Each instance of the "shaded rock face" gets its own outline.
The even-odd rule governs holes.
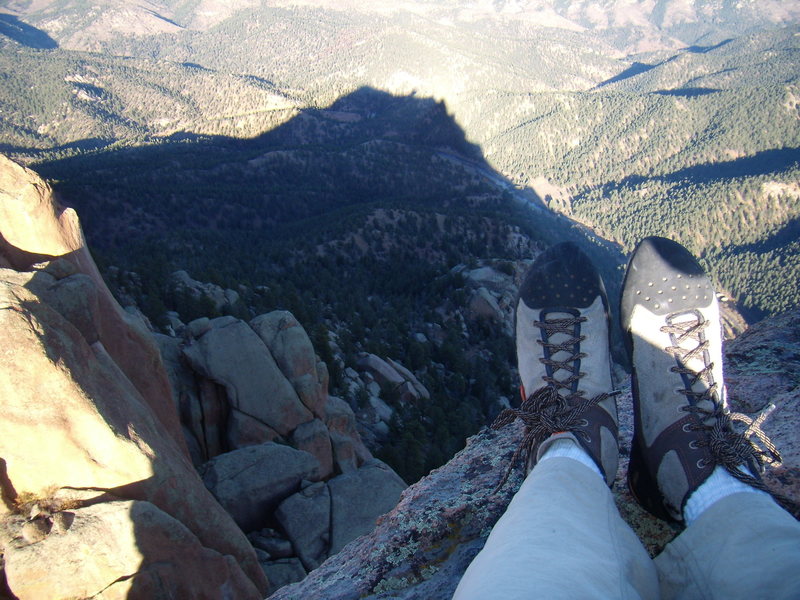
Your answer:
[[[24,537],[13,539],[6,551],[14,558],[6,564],[7,577],[16,596],[20,598],[80,598],[93,597],[101,590],[103,598],[196,598],[215,599],[228,597],[229,588],[253,598],[260,597],[253,585],[245,576],[234,559],[204,546],[194,534],[181,523],[148,501],[111,501],[57,513],[60,518],[49,524],[44,516],[30,523],[40,522],[48,533],[41,540],[33,541]],[[16,515],[7,526],[12,529],[25,518]],[[87,568],[87,557],[91,557],[91,568]]]
[[[468,440],[467,447],[446,464],[404,491],[397,506],[383,517],[373,531],[353,541],[300,582],[281,589],[270,598],[276,600],[300,598],[449,600],[467,566],[484,544],[488,534],[523,481],[520,465],[507,483],[496,495],[491,495],[523,435],[523,426],[518,422],[499,431],[484,430]],[[800,502],[800,456],[797,432],[800,425],[800,310],[795,310],[757,324],[726,346],[726,378],[732,410],[750,413],[771,402],[778,407],[763,427],[783,453],[783,465],[769,469],[763,477],[772,489]],[[629,385],[625,383],[617,399],[619,408],[621,459],[613,490],[617,507],[653,557],[680,532],[677,528],[647,514],[632,498],[625,483],[632,432],[632,399]]]
[[[468,306],[468,318],[473,319],[486,319],[500,325],[507,334],[513,336],[514,326],[514,312],[518,290],[515,280],[521,273],[511,274],[503,273],[492,266],[489,265],[470,270],[463,269],[461,272],[467,284],[472,289]]]
[[[276,311],[254,318],[249,324],[230,316],[192,321],[183,328],[183,338],[156,335],[173,385],[173,396],[192,457],[209,490],[256,546],[259,563],[270,580],[272,590],[304,576],[354,538],[372,529],[378,517],[393,507],[406,485],[388,466],[372,458],[357,432],[355,415],[347,403],[327,394],[327,367],[317,358],[307,333],[289,312]]]
[[[200,282],[191,278],[187,272],[181,270],[173,273],[171,277],[171,284],[174,291],[187,293],[194,298],[202,298],[207,299],[210,304],[216,311],[233,310],[236,306],[240,299],[239,295],[236,291],[229,289],[224,289],[219,286],[213,284]],[[179,321],[173,325],[182,325]]]
[[[317,358],[309,336],[292,314],[287,311],[275,311],[255,318],[249,323],[275,357],[282,372],[293,386],[305,407],[318,417],[324,416],[324,406],[327,394],[327,368]]]
[[[319,479],[319,462],[309,453],[269,442],[258,446],[251,446],[220,455],[205,465],[202,470],[203,482],[244,531],[252,531],[261,527],[265,515],[273,511],[281,500],[299,490],[301,481]]]
[[[0,519],[0,552],[4,557],[0,580],[16,598],[88,597],[103,592],[105,597],[154,598],[179,597],[260,598],[267,589],[267,580],[246,537],[209,493],[190,462],[160,356],[148,333],[118,306],[109,293],[87,251],[75,213],[57,206],[47,185],[34,174],[0,157],[0,326]]]
[[[223,318],[212,320],[212,328],[196,340],[192,339],[183,348],[182,352],[192,369],[204,377],[225,387],[231,411],[259,422],[284,437],[298,425],[312,419],[312,414],[304,407],[291,384],[282,373],[272,355],[256,333],[243,321]],[[229,423],[231,436],[242,436],[235,428],[239,422]]]

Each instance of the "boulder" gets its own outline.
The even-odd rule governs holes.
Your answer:
[[[285,558],[283,559],[273,560],[262,563],[262,567],[270,582],[270,592],[274,591],[288,584],[302,580],[307,574],[300,560],[296,558]]]
[[[275,516],[281,526],[288,536],[296,553],[306,570],[310,571],[316,568],[327,558],[330,545],[331,502],[330,493],[327,485],[319,481],[284,500],[275,512]]]
[[[217,500],[233,518],[242,530],[250,532],[262,528],[273,510],[286,498],[299,490],[301,481],[307,479],[314,481],[319,478],[319,463],[311,454],[269,441],[264,444],[239,449],[217,456],[202,468],[203,481]]]
[[[276,531],[270,528],[265,528],[261,530],[247,535],[256,550],[269,555],[270,559],[291,557],[293,553],[292,543],[287,539],[283,537]]]
[[[472,295],[469,304],[469,314],[472,319],[484,318],[501,323],[504,321],[504,314],[493,295],[485,287],[479,287]]]
[[[387,405],[384,401],[377,397],[372,396],[369,399],[370,406],[374,411],[377,418],[384,423],[389,423],[394,413],[393,409]]]
[[[504,293],[513,287],[513,278],[509,275],[502,273],[491,266],[484,266],[465,272],[464,274],[466,281],[475,288],[486,288],[498,293]]]
[[[324,377],[317,371],[318,361],[313,346],[305,330],[289,311],[274,311],[254,318],[250,323],[251,326],[267,346],[284,375],[291,382],[304,405],[317,416],[323,416],[323,405],[326,399],[327,389],[327,372]]]
[[[198,338],[208,331],[212,328],[211,321],[208,317],[201,317],[191,321],[187,325],[189,335],[194,338]]]
[[[502,513],[522,479],[518,469],[498,494],[492,494],[522,436],[522,426],[513,426],[501,433],[487,430],[469,440],[466,447],[449,462],[403,492],[397,505],[386,514],[372,531],[354,541],[314,571],[303,581],[279,590],[270,600],[287,600],[297,598],[336,598],[342,600],[379,597],[390,592],[390,597],[438,600],[450,599],[465,568],[483,545],[489,530]]]
[[[430,394],[427,389],[411,371],[397,361],[387,358],[386,362],[408,382],[415,388],[418,398],[430,399]]]
[[[171,277],[171,281],[172,287],[176,290],[181,290],[185,291],[195,298],[207,298],[214,308],[218,312],[224,309],[230,310],[239,300],[239,294],[233,290],[228,289],[224,289],[217,285],[209,283],[204,283],[191,278],[186,271],[181,270],[173,273]]]
[[[281,372],[266,346],[255,332],[245,323],[236,319],[230,320],[223,317],[218,327],[212,320],[213,327],[198,339],[190,341],[183,349],[183,355],[195,371],[225,387],[230,404],[233,408],[275,430],[281,435],[287,435],[301,423],[312,420],[312,414],[301,403],[294,389]]]
[[[32,544],[18,533],[27,523],[22,517],[6,520],[0,532],[5,549],[5,575],[9,587],[20,600],[99,597],[111,599],[194,598],[213,600],[228,598],[260,598],[260,593],[231,557],[205,547],[193,533],[181,523],[148,501],[110,501],[36,518],[45,533]]]
[[[373,354],[365,354],[358,359],[357,368],[368,373],[382,386],[388,386],[395,387],[401,385],[405,380],[400,374],[385,361]]]
[[[290,440],[292,446],[297,449],[310,453],[319,461],[320,467],[319,477],[324,480],[333,474],[333,459],[331,442],[329,433],[327,428],[322,421],[317,418],[312,421],[299,425],[291,435]]]
[[[223,411],[222,415],[227,414],[227,418],[223,416],[222,422],[226,422],[225,447],[235,449],[261,444],[273,441],[284,441],[279,433],[259,420],[252,417],[234,408],[228,407],[228,411]]]
[[[329,431],[332,449],[335,470],[340,473],[348,472],[357,468],[365,461],[373,457],[363,443],[357,431],[355,415],[349,405],[343,400],[334,396],[330,396],[325,407],[325,423]]]
[[[394,508],[406,486],[400,477],[389,467],[377,459],[372,459],[357,470],[340,475],[328,482],[331,499],[331,554],[335,554],[353,539],[369,532],[374,528],[378,517]]]

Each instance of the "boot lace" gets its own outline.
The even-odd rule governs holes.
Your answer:
[[[588,355],[578,351],[579,343],[586,339],[586,336],[578,335],[578,326],[588,319],[584,317],[573,317],[571,318],[546,319],[542,321],[534,321],[534,325],[543,331],[545,340],[536,340],[544,349],[544,357],[540,357],[539,361],[550,368],[552,375],[543,375],[543,380],[557,392],[566,391],[566,400],[577,401],[583,400],[583,391],[572,391],[578,388],[573,384],[586,374],[579,371],[576,362]],[[564,334],[571,337],[557,344],[550,341],[555,334]],[[562,360],[556,360],[552,357],[559,352],[564,352],[572,355]],[[564,379],[555,378],[556,373],[561,370],[567,371],[569,375]]]
[[[549,368],[549,373],[541,377],[547,385],[535,391],[516,409],[503,409],[492,425],[492,429],[498,429],[519,419],[525,424],[525,435],[515,451],[503,477],[493,493],[497,492],[506,482],[519,458],[523,457],[523,463],[527,464],[530,454],[546,439],[556,433],[569,432],[582,437],[588,435],[581,429],[588,426],[588,421],[580,416],[590,407],[619,392],[602,394],[590,399],[584,398],[584,390],[577,390],[577,382],[586,374],[579,371],[578,361],[588,355],[579,351],[579,344],[587,337],[579,334],[580,324],[588,320],[585,316],[537,320],[533,322],[534,326],[542,330],[544,340],[537,339],[537,343],[544,348],[544,356],[538,360]],[[555,334],[567,335],[566,339],[558,343],[551,341]],[[565,359],[557,360],[553,357],[559,352],[569,354]],[[563,370],[569,374],[563,379],[556,378],[556,374]]]
[[[759,475],[764,472],[767,465],[775,467],[780,466],[782,458],[776,447],[761,427],[763,423],[776,407],[772,403],[754,419],[743,413],[729,411],[719,399],[718,384],[713,380],[712,370],[715,364],[710,361],[708,350],[709,343],[703,332],[709,323],[698,312],[695,319],[661,326],[661,331],[670,335],[673,345],[664,349],[677,359],[678,364],[670,370],[685,376],[686,388],[675,391],[686,395],[690,403],[680,409],[698,416],[696,424],[689,425],[688,429],[706,432],[700,441],[695,442],[698,447],[708,447],[711,455],[711,464],[721,466],[736,479],[755,488],[769,493],[779,504],[796,517],[800,514],[800,507],[792,500],[781,494],[771,491],[756,474],[740,469],[742,465],[755,469]],[[694,371],[686,366],[693,358],[701,358],[704,366],[698,371]],[[708,385],[703,391],[694,391],[692,386],[699,381],[704,381]],[[686,349],[679,345],[688,339],[698,342],[694,348]],[[711,409],[698,403],[704,400],[710,401]]]
[[[531,453],[546,439],[556,433],[569,432],[584,438],[587,434],[581,428],[588,426],[588,421],[582,417],[586,410],[607,398],[618,394],[619,392],[604,393],[589,399],[578,396],[581,400],[576,404],[570,404],[567,399],[558,394],[555,386],[544,386],[533,393],[516,409],[512,408],[504,409],[497,417],[491,426],[495,431],[519,419],[525,424],[525,434],[520,444],[516,449],[502,479],[492,493],[499,491],[506,482],[519,458],[526,464]]]

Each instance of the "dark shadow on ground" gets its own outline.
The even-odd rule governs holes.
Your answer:
[[[711,88],[693,87],[695,88],[680,88],[669,90],[659,90],[651,93],[658,95],[670,96],[689,97],[687,98],[702,96],[716,93],[720,91],[719,89]]]
[[[731,38],[722,41],[716,44],[708,46],[695,45],[687,47],[686,49],[688,52],[700,54],[708,53],[709,52],[722,47],[732,42],[734,40]]]
[[[715,179],[758,176],[785,170],[800,163],[800,148],[783,148],[759,152],[753,155],[722,162],[700,164],[678,170],[668,174],[649,177],[639,175],[627,177],[618,182],[611,182],[603,186],[604,194],[621,187],[641,185],[651,181],[659,181],[671,183],[680,182],[698,183],[707,182]]]
[[[595,87],[600,88],[610,84],[630,78],[631,78],[651,70],[660,65],[653,65],[637,62],[633,62],[630,67],[629,67],[618,74],[602,82]]]
[[[58,48],[58,43],[45,32],[21,21],[16,16],[0,13],[0,34],[9,38],[24,46],[35,49],[54,49]]]
[[[543,245],[565,240],[576,241],[599,264],[615,307],[623,258],[616,245],[595,238],[586,228],[546,208],[532,189],[520,190],[487,163],[480,148],[470,142],[443,102],[414,95],[396,96],[366,86],[338,99],[326,108],[305,110],[279,127],[250,139],[199,135],[185,131],[140,147],[100,149],[69,158],[42,162],[34,167],[43,177],[58,181],[56,188],[64,202],[77,209],[93,252],[103,255],[106,263],[155,273],[181,268],[234,288],[239,283],[256,286],[269,276],[300,277],[286,261],[302,256],[314,258],[319,244],[331,242],[347,251],[354,222],[362,223],[375,210],[399,208],[436,218],[473,219],[485,216],[491,223],[516,224]],[[372,290],[424,289],[422,274],[414,277],[414,268],[428,268],[389,246],[385,253],[396,258],[388,267],[371,257],[342,257],[338,280],[350,278],[355,267],[372,269]],[[451,258],[450,267],[470,257],[508,259],[479,242],[481,231],[458,247],[441,248],[443,241],[431,240],[410,223],[396,235],[406,237],[405,249],[431,242]],[[297,283],[298,304],[331,297],[330,286],[322,287],[320,270]],[[337,263],[328,257],[319,263],[335,274]]]
[[[766,238],[753,243],[740,245],[730,250],[732,254],[739,254],[749,252],[760,254],[768,252],[787,245],[800,239],[800,217],[795,217],[774,233]]]
[[[56,153],[64,151],[70,152],[76,150],[83,152],[98,150],[108,147],[114,143],[114,139],[94,138],[87,138],[49,148],[45,152],[52,152]],[[24,147],[6,143],[0,143],[0,152],[5,153],[13,153],[34,156],[44,151],[40,148]]]

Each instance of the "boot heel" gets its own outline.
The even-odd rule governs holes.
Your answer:
[[[627,480],[629,490],[639,504],[655,517],[672,522],[677,522],[664,508],[657,482],[645,463],[638,438],[635,433],[632,443],[632,448]]]

